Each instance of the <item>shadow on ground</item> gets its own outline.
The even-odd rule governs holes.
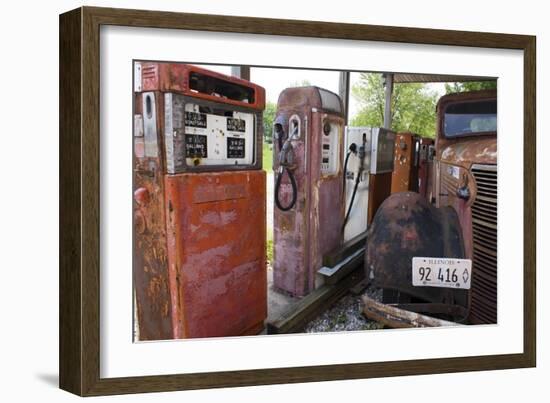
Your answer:
[[[60,387],[59,386],[59,376],[56,372],[55,374],[50,373],[48,374],[43,373],[39,374],[35,374],[36,378],[47,384],[56,388]]]

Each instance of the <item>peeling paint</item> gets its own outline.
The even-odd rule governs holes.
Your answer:
[[[166,263],[166,249],[160,246],[167,241],[165,230],[164,191],[161,178],[158,174],[161,163],[160,155],[146,157],[139,154],[135,156],[134,193],[134,233],[133,276],[138,306],[137,310],[140,340],[149,340],[168,339],[173,337],[173,325],[171,315],[171,297],[169,287],[169,272]],[[136,105],[143,104],[138,101]]]
[[[478,138],[475,137],[471,138],[462,138],[460,143],[454,142],[448,145],[441,151],[441,161],[460,165],[464,164],[467,169],[473,163],[486,164],[495,164],[497,156],[497,144],[494,137],[484,137]],[[440,141],[441,143],[445,141]]]
[[[438,125],[438,135],[436,139],[436,158],[444,162],[460,165],[467,169],[473,164],[497,164],[497,148],[496,133],[489,133],[481,135],[463,136],[452,138],[448,138],[444,137],[442,127],[444,120],[444,111],[447,106],[452,103],[496,99],[496,91],[492,90],[478,91],[446,95],[440,99],[437,107]]]
[[[181,333],[175,337],[208,337],[243,334],[260,330],[267,313],[267,273],[265,259],[265,172],[261,171],[216,173],[216,179],[212,181],[212,174],[182,174],[165,177],[167,198],[174,204],[174,219],[169,225],[169,231],[174,233],[177,240],[174,253],[169,255],[169,261],[176,269],[179,284],[174,284],[171,291],[178,295],[180,310],[179,316],[183,324]],[[247,187],[239,189],[239,197],[227,199],[225,194],[208,187],[229,188],[244,181]],[[203,189],[207,197],[202,199],[200,203],[193,203],[197,198],[196,189]]]
[[[209,211],[201,217],[201,222],[207,224],[218,227],[219,226],[223,226],[229,224],[233,222],[237,219],[237,213],[234,209],[233,211],[220,212],[216,211]]]

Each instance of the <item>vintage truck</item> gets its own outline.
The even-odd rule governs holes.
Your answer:
[[[437,123],[435,145],[429,156],[433,158],[432,188],[428,199],[415,192],[394,193],[381,205],[368,231],[365,261],[366,278],[374,285],[384,290],[383,303],[407,310],[467,324],[497,324],[497,104],[496,91],[487,90],[446,95],[439,100],[437,107]],[[452,273],[455,281],[450,280],[448,286],[441,282],[436,287],[413,285],[412,260],[416,257],[447,259],[470,259],[472,263],[470,271]],[[469,287],[461,287],[460,283],[468,283]]]

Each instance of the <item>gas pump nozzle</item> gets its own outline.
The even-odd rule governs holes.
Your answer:
[[[279,167],[279,173],[283,167],[289,170],[295,170],[294,157],[294,152],[293,147],[290,141],[290,139],[286,139],[280,152],[278,157]]]
[[[291,140],[291,136],[287,136],[284,142],[282,144],[284,133],[283,126],[279,123],[275,123],[275,134],[278,141],[279,148],[278,161],[279,165],[274,192],[276,207],[283,211],[291,210],[296,202],[297,196],[297,185],[292,171],[296,168],[294,161],[294,152]],[[283,206],[279,198],[279,194],[282,177],[285,171],[286,171],[292,186],[292,198],[290,204],[286,206]],[[298,130],[296,126],[294,130]]]
[[[360,170],[363,170],[364,168],[364,159],[366,155],[365,142],[359,147],[358,156],[359,160],[360,158]]]

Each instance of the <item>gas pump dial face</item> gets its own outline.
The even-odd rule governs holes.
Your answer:
[[[183,165],[184,160],[186,167],[213,166],[249,166],[255,163],[254,150],[256,135],[256,117],[252,111],[234,110],[231,106],[211,103],[203,103],[199,100],[190,100],[178,94],[166,93],[165,98],[165,108],[166,132],[171,143],[167,142],[170,147],[167,159],[174,158],[175,170]]]

